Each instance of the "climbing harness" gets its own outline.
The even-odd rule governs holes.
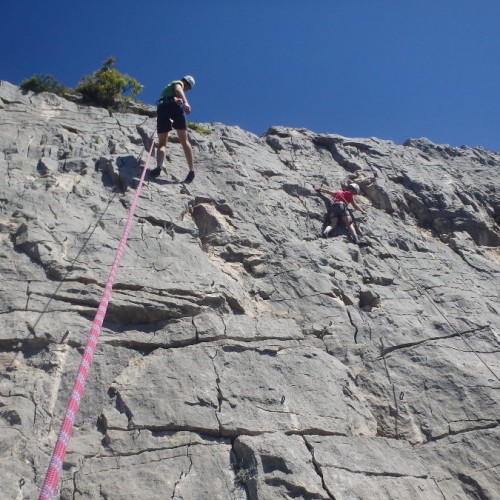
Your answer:
[[[159,105],[167,103],[174,103],[180,106],[183,106],[184,104],[184,100],[178,97],[162,97],[157,101],[157,105]]]
[[[343,202],[333,202],[333,203],[330,208],[328,215],[331,217],[342,217],[348,215],[347,210],[347,204]]]
[[[97,343],[110,299],[113,286],[126,245],[128,236],[137,204],[153,149],[154,142],[152,139],[149,151],[134,198],[130,207],[125,227],[123,231],[101,300],[90,331],[87,338],[87,342],[64,416],[56,443],[40,494],[39,500],[52,500],[56,493],[67,448],[79,407]]]

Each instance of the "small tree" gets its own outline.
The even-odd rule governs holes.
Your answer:
[[[32,91],[36,93],[45,92],[49,92],[54,93],[60,96],[64,94],[67,89],[64,85],[60,84],[53,75],[49,74],[45,74],[36,74],[29,78],[23,80],[20,84],[20,88],[25,91]]]
[[[114,68],[115,61],[115,57],[109,57],[102,65],[100,69],[96,71],[90,76],[84,76],[77,85],[76,90],[81,93],[85,102],[95,105],[105,107],[115,107],[122,99],[131,100],[140,93],[142,89],[142,85],[136,80],[127,74],[123,74]]]

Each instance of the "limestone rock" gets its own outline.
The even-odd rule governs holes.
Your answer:
[[[197,172],[194,183],[183,185],[187,169],[181,146],[172,136],[165,171],[154,181],[146,176],[66,456],[60,484],[60,498],[218,498],[222,499],[327,498],[463,499],[499,497],[500,333],[500,154],[479,148],[436,145],[425,139],[409,139],[403,146],[374,138],[351,138],[277,126],[258,137],[237,127],[204,123],[208,136],[190,130]],[[0,82],[0,344],[0,481],[3,499],[35,498],[41,486],[87,338],[147,159],[155,126],[153,109],[113,113],[47,94],[25,93],[7,82]],[[353,245],[341,226],[332,238],[319,238],[328,199],[315,193],[315,187],[339,188],[352,180],[362,186],[358,199],[367,215],[353,214],[364,246]]]

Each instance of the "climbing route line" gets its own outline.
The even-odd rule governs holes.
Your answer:
[[[449,326],[461,339],[478,359],[496,380],[500,382],[500,378],[493,370],[466,338],[463,333],[459,331],[457,327],[451,322],[447,316],[436,303],[430,294],[414,280],[412,275],[406,270],[397,257],[390,250],[380,238],[376,238],[386,251],[390,255],[397,261],[399,270],[403,272],[414,285],[416,289],[426,296],[430,303]]]
[[[68,403],[66,409],[59,433],[40,494],[39,500],[52,500],[57,492],[60,476],[67,448],[77,414],[96,347],[111,296],[112,289],[125,248],[140,194],[154,145],[153,134],[148,154],[133,201],[129,210],[127,219],[105,287],[93,324],[87,337],[87,341]]]

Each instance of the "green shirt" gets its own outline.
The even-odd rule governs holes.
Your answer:
[[[163,89],[163,90],[161,94],[160,99],[167,98],[171,98],[176,96],[175,89],[176,84],[182,85],[181,86],[184,91],[184,82],[181,80],[176,80],[171,82]]]

